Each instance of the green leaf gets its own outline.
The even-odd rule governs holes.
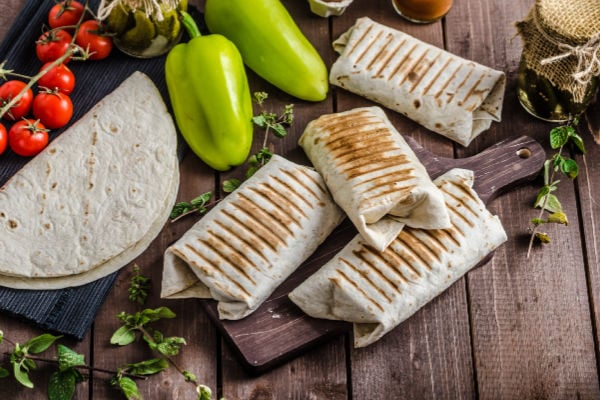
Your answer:
[[[559,126],[554,128],[550,132],[550,144],[553,149],[557,149],[566,144],[569,138],[571,132],[574,132],[573,128],[569,126]]]
[[[136,383],[131,378],[127,377],[120,377],[116,383],[128,400],[141,400],[141,396],[138,388]]]
[[[272,128],[274,132],[273,132],[276,137],[283,138],[287,136],[287,131],[285,127],[281,124],[280,123],[276,123],[276,124],[271,125],[271,129]]]
[[[260,115],[255,116],[252,118],[252,122],[256,125],[262,128],[266,128],[268,125],[266,118],[264,114],[260,114]]]
[[[241,185],[241,181],[239,179],[233,178],[231,179],[225,180],[223,183],[223,191],[226,193],[231,193]]]
[[[198,395],[197,400],[211,400],[212,398],[212,392],[210,388],[204,385],[198,385],[196,389]]]
[[[568,219],[565,213],[561,212],[555,212],[551,214],[550,214],[548,218],[548,222],[552,223],[556,223],[566,225],[568,225]]]
[[[29,354],[38,354],[46,350],[58,339],[63,336],[56,336],[46,333],[31,339],[23,345],[28,349]]]
[[[539,218],[534,218],[530,220],[532,224],[537,226],[543,224],[547,222],[546,220]]]
[[[190,202],[195,208],[199,208],[204,206],[205,204],[209,202],[212,196],[212,192],[206,192],[191,200]]]
[[[48,400],[69,400],[73,398],[75,392],[76,382],[77,380],[73,370],[69,369],[61,372],[56,372],[52,374],[48,383]]]
[[[181,345],[185,345],[186,343],[185,339],[178,337],[170,337],[157,344],[157,351],[162,354],[168,356],[174,356],[178,354],[180,349]]]
[[[538,208],[544,207],[544,209],[550,212],[562,212],[562,206],[560,202],[556,196],[552,194],[548,194],[538,198],[535,203],[533,207],[540,207]],[[545,206],[543,205],[546,200]],[[547,197],[547,200],[544,199]]]
[[[569,177],[569,178],[574,179],[578,176],[579,170],[579,168],[577,164],[573,159],[566,158],[561,161],[560,167],[561,171]]]
[[[155,358],[153,359],[147,360],[140,362],[126,365],[126,368],[129,373],[135,375],[152,375],[160,372],[169,368],[169,365],[166,359],[160,358]]]
[[[176,317],[176,314],[172,312],[169,308],[165,307],[161,307],[154,309],[146,309],[141,312],[141,317],[140,322],[145,325],[146,323],[151,322],[157,321],[161,319],[171,319]]]
[[[0,330],[0,344],[2,343],[4,338],[4,334],[2,330]]]
[[[170,219],[174,219],[183,214],[191,210],[192,209],[192,205],[190,203],[186,202],[179,202],[174,205],[171,212],[169,217]]]
[[[76,352],[66,346],[59,344],[57,347],[58,351],[58,355],[59,371],[64,371],[73,367],[78,366],[85,366],[85,359],[84,355]]]
[[[13,363],[13,374],[16,380],[22,385],[29,388],[33,388],[34,386],[28,375],[28,368],[22,369],[22,364],[20,363]]]
[[[254,92],[253,95],[253,99],[257,104],[262,105],[264,102],[268,97],[268,93],[264,92]]]
[[[134,330],[127,326],[122,326],[114,332],[109,342],[114,345],[118,345],[122,346],[127,345],[134,342],[136,337]]]
[[[197,379],[196,375],[191,372],[187,370],[184,370],[182,373],[184,378],[186,382],[192,382],[197,383]]]
[[[0,367],[0,379],[8,377],[10,374],[9,370],[3,367]]]
[[[579,135],[576,133],[574,133],[571,137],[572,142],[574,143],[577,148],[582,154],[586,154],[586,151],[584,142],[580,135]]]
[[[549,235],[546,233],[540,232],[536,232],[535,237],[541,242],[545,244],[547,244],[551,242]]]

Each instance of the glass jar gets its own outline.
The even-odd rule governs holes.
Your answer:
[[[392,3],[397,13],[409,21],[417,23],[428,23],[436,21],[446,15],[452,6],[453,2],[452,0],[392,0]]]
[[[517,93],[520,103],[527,112],[540,119],[552,122],[565,122],[583,113],[593,101],[597,90],[600,71],[600,9],[597,0],[536,0],[534,5],[524,20],[517,23],[517,28],[523,41],[523,46],[517,80]]]
[[[107,15],[104,19],[110,32],[114,34],[113,40],[116,47],[124,53],[137,58],[147,58],[156,57],[166,53],[181,40],[183,29],[180,22],[178,11],[187,9],[187,0],[105,0],[100,4],[99,15],[103,12]]]

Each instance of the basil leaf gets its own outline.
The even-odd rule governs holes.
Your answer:
[[[114,332],[109,343],[122,346],[127,345],[135,341],[136,334],[134,330],[127,326],[122,326]]]

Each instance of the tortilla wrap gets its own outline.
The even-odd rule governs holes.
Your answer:
[[[472,189],[473,177],[472,170],[454,169],[434,181],[443,192],[449,208],[453,227],[445,230],[426,230],[406,228],[383,253],[377,252],[358,235],[332,259],[290,293],[289,298],[311,317],[353,322],[354,340],[355,347],[364,347],[376,341],[445,290],[481,261],[507,239],[505,232],[498,217],[492,215]]]
[[[142,253],[161,230],[175,201],[179,180],[176,129],[160,94],[151,80],[144,74],[136,72],[90,110],[12,177],[0,191],[0,285],[22,289],[55,289],[85,284],[114,272]]]
[[[432,182],[425,168],[402,136],[393,126],[380,107],[366,107],[322,116],[310,122],[299,140],[299,144],[304,150],[318,172],[322,174],[326,183],[336,202],[345,212],[368,244],[382,252],[405,226],[427,229],[439,229],[451,227],[450,221],[442,193]]]
[[[307,259],[343,219],[344,215],[331,198],[322,177],[312,169],[298,165],[275,154],[270,161],[232,193],[222,200],[165,252],[161,298],[212,298],[218,301],[219,318],[224,319],[240,319],[248,315],[261,305],[280,284]]]
[[[357,19],[356,24],[332,43],[334,48],[340,55],[330,70],[330,83],[367,98],[404,115],[431,130],[466,146],[476,137],[491,126],[491,121],[500,121],[506,81],[504,73],[465,59],[421,41],[407,34],[373,21],[366,17]]]

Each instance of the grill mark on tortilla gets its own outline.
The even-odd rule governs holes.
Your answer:
[[[378,284],[372,280],[370,276],[369,277],[370,272],[375,272],[378,276],[389,284],[395,290],[395,286],[390,282],[382,275],[380,271],[373,267],[371,263],[365,260],[360,257],[361,261],[365,262],[369,268],[369,271],[364,271],[360,269],[360,268],[344,258],[340,257],[339,260],[341,264],[345,265],[359,275],[362,282],[365,282],[370,286],[390,303],[393,301]],[[359,286],[361,282],[354,282]],[[360,256],[355,252],[353,253],[358,256]]]
[[[381,67],[378,69],[373,77],[376,78],[380,76],[384,69],[388,66],[390,61],[399,51],[402,47],[406,44],[407,40],[406,38],[403,38],[401,42],[389,53],[389,55],[386,60],[381,63]]]
[[[400,271],[399,267],[403,266],[407,268],[418,277],[420,278],[422,275],[420,271],[414,268],[414,266],[401,254],[393,250],[392,246],[388,246],[382,253],[377,252],[379,257],[383,260],[386,259],[391,258],[397,261],[398,267],[396,267],[394,263],[386,261],[386,264],[391,268],[395,270],[409,283],[409,278],[404,277],[404,274]]]
[[[298,193],[290,184],[282,180],[278,177],[273,176],[272,178],[278,183],[288,190],[289,193],[291,193],[308,207],[312,209],[314,209],[314,205],[305,198]]]
[[[408,230],[404,229],[401,233],[397,238],[397,239],[401,244],[404,248],[405,252],[412,257],[415,262],[411,262],[410,264],[413,265],[416,263],[420,264],[426,269],[431,271],[431,266],[432,258],[426,258],[427,254],[415,250],[418,246],[418,240],[415,240],[414,236],[408,233]]]
[[[261,229],[260,235],[264,237],[266,241],[271,242],[278,243],[285,246],[285,241],[279,236],[273,233],[271,226],[267,224],[239,205],[232,202],[230,204],[244,215],[250,224],[250,226],[245,225],[252,231],[256,230],[259,226]]]
[[[186,243],[184,247],[206,263],[205,267],[200,265],[195,261],[190,259],[183,253],[174,248],[172,250],[181,258],[188,261],[189,263],[202,271],[205,271],[205,275],[215,278],[214,283],[219,283],[214,273],[206,273],[207,272],[206,268],[210,268],[218,272],[219,279],[225,279],[229,281],[248,297],[251,297],[251,295],[243,285],[232,277],[229,276],[224,270],[220,268],[218,264],[214,263],[205,257],[200,251],[190,244]]]
[[[94,172],[95,158],[95,154],[93,151],[90,153],[90,157],[88,161],[88,189],[92,189],[94,185],[93,180]]]
[[[478,201],[469,190],[466,189],[461,185],[454,182],[447,182],[450,184],[456,189],[460,191],[462,195],[462,198],[456,195],[444,187],[440,187],[441,191],[456,201],[460,206],[464,206],[475,218],[478,218],[479,214],[476,210],[472,208],[472,203],[478,203]],[[467,200],[471,200],[470,202]]]
[[[398,150],[395,148],[390,148],[389,142],[382,143],[378,140],[371,140],[373,141],[366,140],[366,144],[373,143],[369,146],[353,146],[350,143],[348,149],[341,154],[332,154],[337,165],[338,164],[345,164],[360,158],[383,156],[390,153],[394,150]]]
[[[223,285],[219,282],[217,281],[213,281],[213,285],[224,293],[229,297],[235,298],[237,296],[229,290]],[[250,298],[252,297],[244,288],[237,285],[239,289],[243,291],[243,294],[247,297],[245,298]]]
[[[336,269],[337,275],[347,282],[357,290],[363,297],[365,299],[371,303],[376,307],[382,312],[384,312],[384,308],[376,301],[372,298],[361,288],[347,276],[344,272],[339,269]],[[341,290],[344,291],[344,286],[335,278],[329,278],[330,281]]]
[[[371,190],[365,191],[361,193],[368,193],[377,190],[380,192],[371,194],[370,193],[369,198],[364,198],[361,202],[359,208],[364,204],[371,202],[375,199],[391,194],[399,194],[401,198],[407,197],[411,190],[416,187],[416,185],[412,185],[405,187],[399,189],[393,186],[393,184],[386,185],[379,185]],[[391,189],[386,190],[382,190],[381,187],[388,187]]]
[[[271,195],[278,198],[282,204],[288,204],[288,208],[294,209],[298,213],[304,218],[307,219],[309,218],[302,208],[295,203],[290,197],[282,194],[277,190],[269,183],[264,183],[263,185],[270,194]],[[297,192],[293,192],[290,194],[298,196]]]
[[[355,64],[359,64],[368,52],[374,45],[379,39],[383,33],[381,29],[374,38],[367,43],[366,43],[364,51],[360,54],[358,58],[356,59]],[[363,35],[360,40],[362,41],[365,36]]]
[[[332,126],[334,127],[340,124],[340,121],[343,122],[346,120],[352,121],[356,116],[371,115],[371,113],[367,110],[361,110],[357,111],[353,111],[351,115],[344,116],[337,114],[328,114],[320,116],[316,121],[309,123],[310,126],[317,125],[317,127],[321,127],[324,129],[328,129]]]
[[[442,53],[441,54],[441,50],[433,60],[429,62],[425,69],[418,75],[418,79],[414,82],[412,87],[410,88],[409,93],[412,93],[431,69],[436,63],[437,61],[440,57]]]
[[[429,51],[428,47],[407,70],[403,75],[404,75],[402,79],[399,83],[399,86],[402,86],[406,80],[407,79],[412,75],[410,74],[416,74],[415,70],[419,65],[423,59],[424,58],[425,58]]]
[[[333,142],[339,139],[340,135],[342,137],[348,136],[348,131],[364,133],[360,129],[366,126],[378,125],[384,127],[386,126],[375,116],[369,113],[362,112],[354,114],[340,117],[332,120],[328,125],[324,127],[328,135],[325,141],[325,145],[329,145]]]
[[[384,44],[383,43],[379,49],[379,50],[375,56],[371,58],[371,60],[365,69],[368,72],[379,59],[381,57],[385,57],[387,48],[393,40],[394,39],[394,35],[390,33],[389,32],[387,36],[387,40]]]
[[[254,201],[242,193],[239,193],[238,200],[233,202],[239,209],[244,209],[245,213],[256,222],[260,222],[264,226],[270,230],[274,231],[275,235],[284,243],[286,238],[289,236],[293,237],[293,233],[286,224],[290,221],[288,219],[282,220],[281,216],[274,215],[274,213],[268,211],[262,207],[258,206]],[[264,222],[272,222],[267,226]],[[275,221],[275,224],[271,223]]]
[[[399,71],[402,66],[407,60],[417,46],[417,43],[415,43],[402,58],[400,61],[394,68],[389,75],[387,80],[389,81],[396,76],[397,72]]]
[[[466,83],[476,68],[472,67],[467,74],[463,80],[458,86],[455,90],[450,96],[447,101],[448,105],[451,102],[460,91],[461,89]],[[468,66],[472,66],[469,63]]]
[[[377,181],[379,185],[386,183],[393,182],[403,182],[408,181],[414,178],[412,174],[413,168],[409,168],[391,172],[384,177],[380,176],[375,176],[368,179],[362,180],[353,185],[354,188]]]
[[[273,243],[275,241],[279,241],[277,236],[273,235],[271,231],[266,227],[259,223],[259,226],[249,226],[242,220],[237,217],[226,210],[221,210],[222,214],[240,228],[250,233],[249,237],[253,237],[264,244],[264,246],[270,248],[274,252],[278,251],[276,247]],[[244,213],[244,210],[240,210]],[[258,229],[261,232],[257,232]]]
[[[242,265],[247,265],[257,271],[261,271],[261,268],[254,263],[247,255],[243,250],[232,244],[229,240],[218,233],[211,229],[209,229],[205,232],[211,237],[212,237],[222,244],[223,248],[232,256],[227,256],[235,259],[230,260],[232,265],[239,265],[243,270]],[[255,282],[248,276],[248,277],[255,285]],[[216,243],[217,246],[220,243]]]
[[[453,214],[464,222],[470,227],[473,228],[474,224],[467,218],[457,209],[453,206],[447,203],[446,203],[448,210]]]
[[[254,187],[249,187],[248,190],[261,198],[273,206],[274,208],[273,212],[268,211],[266,208],[262,208],[265,212],[281,223],[291,236],[293,236],[293,231],[289,227],[290,223],[294,223],[298,226],[302,226],[301,225],[298,220],[293,217],[290,212],[282,207],[279,203],[275,202],[270,198],[268,194],[258,188]]]
[[[476,82],[471,86],[463,98],[463,99],[458,102],[458,105],[461,106],[466,103],[469,98],[476,92],[476,89],[483,79],[483,75],[480,75]]]
[[[406,156],[402,154],[388,157],[382,157],[378,155],[380,157],[368,157],[358,160],[352,160],[343,165],[339,165],[341,172],[345,173],[348,177],[350,179],[371,173],[378,172],[387,169],[393,169],[399,164],[405,164]]]
[[[215,238],[198,238],[197,241],[202,245],[210,250],[217,255],[217,257],[226,262],[226,264],[230,266],[246,278],[252,285],[256,286],[256,282],[249,276],[245,269],[238,265],[236,261],[240,261],[234,259],[225,251],[225,247],[232,249],[232,247],[226,243],[222,243],[219,241],[215,242]],[[229,276],[223,271],[224,276],[225,276],[231,281],[235,281],[235,277]],[[200,256],[201,250],[196,248],[192,246],[195,250],[196,254]],[[205,257],[205,260],[211,264],[218,264],[208,260]],[[210,231],[206,232],[210,235]]]
[[[351,55],[353,55],[358,46],[370,32],[373,28],[373,25],[370,26],[369,25],[361,37],[357,40],[352,48],[346,53],[348,57]]]
[[[456,247],[459,247],[459,243],[450,235],[446,231],[441,229],[437,229],[433,230],[424,229],[420,231],[431,238],[429,239],[437,242],[444,252],[448,252],[449,250],[448,246],[444,243],[443,238],[449,239],[453,242]]]
[[[438,99],[451,82],[454,80],[457,74],[463,66],[463,64],[459,62],[459,65],[442,86],[438,92],[434,95],[434,98]]]
[[[448,58],[444,64],[436,74],[430,81],[428,85],[425,88],[422,94],[424,96],[428,93],[431,88],[437,81],[440,76],[445,70],[450,63],[452,62],[452,58]]]
[[[420,248],[425,249],[430,255],[433,258],[438,262],[441,263],[441,259],[440,255],[445,247],[441,244],[435,239],[428,235],[424,238],[419,237],[414,233],[418,232],[422,232],[426,230],[410,230],[410,236],[418,243]]]
[[[304,176],[307,180],[313,184],[313,186],[321,192],[320,196],[307,184],[298,177],[288,170],[282,169],[281,171],[300,186],[301,186],[311,194],[316,200],[320,202],[323,196],[327,195],[327,188],[323,187],[321,183],[303,169],[296,170],[297,173]],[[300,194],[297,195],[300,196]]]
[[[234,230],[216,218],[213,222],[218,226],[225,231],[230,235],[236,238],[248,246],[248,248],[254,252],[257,255],[264,261],[268,263],[269,261],[267,257],[261,252],[262,248],[258,242],[262,242],[265,244],[264,240],[256,235],[246,227],[242,225],[243,229],[247,232],[253,234],[247,237]],[[257,239],[259,240],[252,240]]]
[[[335,157],[341,158],[347,156],[352,156],[355,151],[359,151],[366,148],[364,147],[371,147],[369,146],[360,145],[364,143],[364,140],[357,135],[356,139],[352,138],[356,145],[357,146],[344,146],[344,144],[339,145],[334,148],[328,148],[333,153]],[[377,147],[383,147],[387,151],[391,151],[395,149],[391,146],[395,146],[395,142],[385,137],[378,141]],[[346,143],[349,144],[355,144],[353,143]]]
[[[382,276],[382,279],[386,280],[390,286],[398,292],[400,292],[400,284],[399,284],[388,278],[383,274],[382,269],[385,268],[398,277],[400,281],[408,282],[407,278],[391,263],[386,260],[382,253],[368,245],[360,245],[360,250],[355,250],[354,253],[357,257],[369,265],[377,274]],[[376,264],[382,268],[375,267],[373,262],[368,260],[366,256],[367,254],[380,261]]]

